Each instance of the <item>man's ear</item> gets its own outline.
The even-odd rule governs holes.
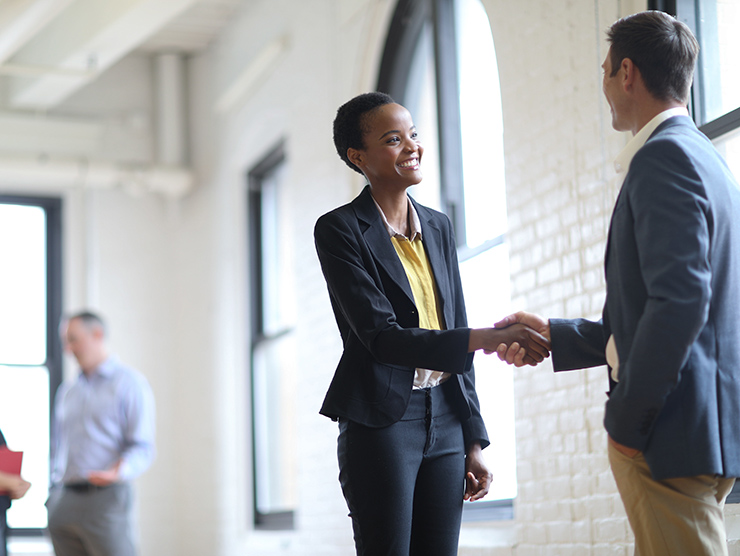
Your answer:
[[[639,70],[630,58],[623,58],[621,63],[622,75],[622,85],[626,91],[634,87],[638,78],[641,79]]]
[[[363,152],[360,150],[352,148],[347,148],[347,156],[350,161],[356,166],[360,168],[364,161]]]

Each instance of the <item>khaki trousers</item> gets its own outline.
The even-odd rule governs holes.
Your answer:
[[[608,442],[608,453],[612,471],[632,529],[635,536],[635,556],[724,556],[728,554],[724,521],[724,501],[734,485],[735,479],[709,475],[655,481],[641,452],[631,458],[618,451],[612,444]]]

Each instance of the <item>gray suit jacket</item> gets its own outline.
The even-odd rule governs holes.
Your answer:
[[[740,190],[723,159],[688,117],[678,116],[661,124],[633,159],[614,208],[608,238],[605,262],[607,294],[602,321],[551,320],[553,363],[557,371],[605,364],[604,348],[610,333],[615,337],[620,362],[619,383],[612,383],[605,413],[605,427],[613,440],[642,451],[655,479],[707,474],[740,477]]]
[[[334,419],[344,417],[369,427],[384,427],[396,422],[403,416],[410,399],[416,367],[453,373],[451,379],[456,383],[454,404],[462,421],[467,445],[477,440],[485,447],[488,441],[474,384],[473,354],[468,352],[469,333],[454,239],[449,219],[443,214],[413,202],[421,221],[423,242],[433,271],[446,330],[428,330],[419,328],[419,317],[407,276],[367,187],[355,200],[322,216],[315,225],[315,244],[344,346],[344,350],[320,412]]]

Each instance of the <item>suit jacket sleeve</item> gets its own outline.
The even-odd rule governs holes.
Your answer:
[[[692,162],[678,144],[669,140],[651,140],[633,158],[622,195],[626,195],[633,218],[634,237],[639,261],[639,268],[646,291],[646,301],[629,346],[620,345],[620,337],[616,338],[620,359],[619,382],[607,403],[605,425],[611,437],[618,442],[643,451],[647,445],[653,422],[662,409],[669,394],[677,385],[680,371],[687,361],[690,348],[707,320],[711,288],[711,271],[709,257],[710,227],[706,192]]]
[[[471,368],[468,347],[470,330],[466,327],[447,330],[430,330],[418,328],[418,314],[414,326],[401,326],[394,305],[388,297],[392,293],[384,291],[384,284],[378,278],[382,272],[373,258],[358,227],[356,218],[334,211],[323,216],[317,222],[314,235],[317,252],[346,349],[347,343],[359,340],[378,362],[411,372],[417,367],[452,373],[465,373]]]
[[[550,325],[553,367],[555,371],[561,371],[588,368],[606,364],[605,353],[606,342],[604,326],[602,320],[596,322],[583,319],[550,319]]]

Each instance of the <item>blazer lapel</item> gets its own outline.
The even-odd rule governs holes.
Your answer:
[[[444,327],[449,328],[454,322],[454,307],[445,301],[454,299],[451,289],[451,284],[449,274],[449,263],[446,259],[443,247],[446,241],[437,222],[428,212],[413,201],[422,223],[422,233],[423,241],[435,280],[438,295],[437,302],[441,305],[442,313],[444,317]]]
[[[389,235],[370,193],[368,185],[353,203],[358,218],[364,225],[363,233],[368,247],[376,261],[386,272],[397,286],[406,294],[410,301],[414,304],[414,297],[403,266],[390,240]]]
[[[623,183],[619,192],[611,215],[610,222],[607,233],[607,238],[605,250],[604,261],[604,268],[605,276],[607,271],[609,262],[609,253],[611,240],[612,228],[614,224],[614,220],[621,197],[624,184]]]
[[[647,139],[646,144],[655,138],[656,136],[664,131],[676,126],[692,128],[696,129],[692,120],[686,116],[674,116],[663,122],[655,129]],[[607,238],[604,263],[605,272],[608,268],[610,241],[612,227],[614,223],[615,217],[621,198],[626,183],[629,178],[629,170],[628,170],[617,197],[611,217]]]

